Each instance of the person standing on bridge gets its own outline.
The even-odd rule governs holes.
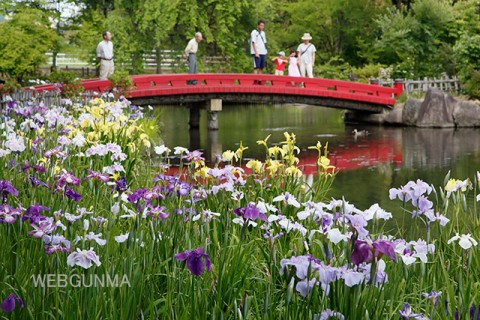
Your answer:
[[[263,70],[266,66],[267,47],[267,43],[266,36],[264,31],[265,23],[263,20],[259,20],[257,24],[257,28],[251,32],[250,44],[250,49],[253,59],[254,70],[254,74],[262,74]]]
[[[112,36],[109,31],[105,31],[101,34],[103,35],[103,39],[98,45],[96,51],[96,55],[100,62],[99,78],[102,80],[106,80],[111,75],[114,73],[113,50],[113,43],[110,41]]]
[[[315,62],[315,55],[316,49],[314,45],[309,41],[313,39],[309,33],[305,33],[301,39],[305,42],[300,44],[297,49],[298,53],[298,57],[300,64],[300,72],[302,77],[305,77],[306,72],[309,78],[313,78],[313,69]]]
[[[185,49],[185,54],[187,58],[188,68],[188,73],[191,74],[195,74],[198,72],[197,67],[197,58],[196,54],[198,50],[198,43],[200,43],[203,39],[203,35],[199,32],[197,32],[194,37],[188,43]],[[195,80],[188,80],[187,83],[190,84],[195,84],[198,82]]]

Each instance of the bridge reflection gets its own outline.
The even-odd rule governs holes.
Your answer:
[[[480,131],[472,129],[426,129],[404,128],[383,128],[371,129],[372,133],[365,137],[356,139],[350,134],[351,128],[347,127],[344,135],[330,138],[329,155],[332,164],[339,170],[354,170],[364,168],[375,168],[387,165],[399,168],[415,169],[428,168],[449,168],[462,158],[480,154]],[[219,154],[228,149],[235,150],[234,146],[222,145],[218,131],[207,131],[206,145],[201,144],[199,130],[190,130],[190,150],[199,149],[203,151],[207,162],[211,164],[215,163]],[[299,156],[303,172],[308,175],[316,173],[316,167],[317,153],[311,150],[307,150],[307,146],[299,146],[302,150]],[[260,159],[264,154],[252,155],[249,149],[249,155]]]

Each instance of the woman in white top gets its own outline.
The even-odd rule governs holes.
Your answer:
[[[288,74],[289,76],[300,77],[300,72],[299,72],[297,55],[295,51],[296,50],[291,50],[289,58]]]
[[[301,39],[305,42],[300,44],[297,50],[299,54],[300,66],[300,72],[302,77],[305,77],[306,72],[309,78],[313,78],[313,69],[315,62],[315,55],[316,49],[314,45],[309,42],[312,38],[309,33],[305,33]]]

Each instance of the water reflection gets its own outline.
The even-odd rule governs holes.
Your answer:
[[[163,125],[161,135],[165,144],[171,147],[179,145],[203,150],[207,160],[214,161],[217,155],[226,150],[236,150],[241,142],[249,148],[245,153],[246,158],[264,158],[265,148],[256,144],[256,140],[262,140],[271,133],[270,143],[284,141],[283,132],[287,131],[296,133],[298,145],[301,150],[300,159],[306,173],[311,175],[315,170],[316,151],[308,150],[308,146],[315,145],[318,139],[322,144],[329,143],[329,155],[333,164],[340,169],[332,191],[332,196],[339,197],[343,196],[361,208],[365,208],[376,202],[389,208],[388,191],[391,187],[398,187],[413,179],[422,179],[437,186],[442,184],[445,174],[451,169],[452,176],[461,179],[472,177],[480,167],[480,130],[470,129],[426,129],[344,125],[341,110],[329,109],[312,106],[293,105],[289,106],[226,106],[219,114],[219,131],[206,131],[206,112],[201,113],[200,130],[188,131],[188,110],[176,107],[160,109]],[[370,134],[362,137],[355,137],[352,133],[353,129],[368,130]]]
[[[458,158],[467,155],[478,154],[480,150],[480,130],[470,129],[417,129],[409,128],[402,131],[402,135],[404,162],[404,166],[410,168],[439,167],[449,167],[453,165]]]

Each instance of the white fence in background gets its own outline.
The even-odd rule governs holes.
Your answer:
[[[186,71],[186,60],[183,55],[183,52],[178,50],[162,50],[160,56],[160,69],[164,72],[173,72]],[[79,60],[74,54],[62,53],[58,53],[56,58],[57,68],[68,67],[69,69],[93,67],[96,61],[94,56],[91,57],[91,62]],[[203,67],[205,73],[214,72],[221,73],[229,69],[230,64],[229,57],[215,56],[203,56],[200,57]],[[145,70],[150,70],[155,71],[157,68],[157,56],[155,51],[143,54],[143,66]],[[53,53],[47,53],[48,59],[47,63],[50,67],[53,63]]]
[[[437,88],[442,91],[451,92],[459,92],[461,88],[460,80],[455,76],[450,77],[446,74],[442,74],[442,75],[438,80],[436,77],[432,78],[428,78],[426,77],[422,80],[403,80],[403,91],[405,94],[418,93],[426,92],[429,88]],[[394,82],[393,80],[391,81],[379,81],[379,84],[383,86],[393,86]]]

